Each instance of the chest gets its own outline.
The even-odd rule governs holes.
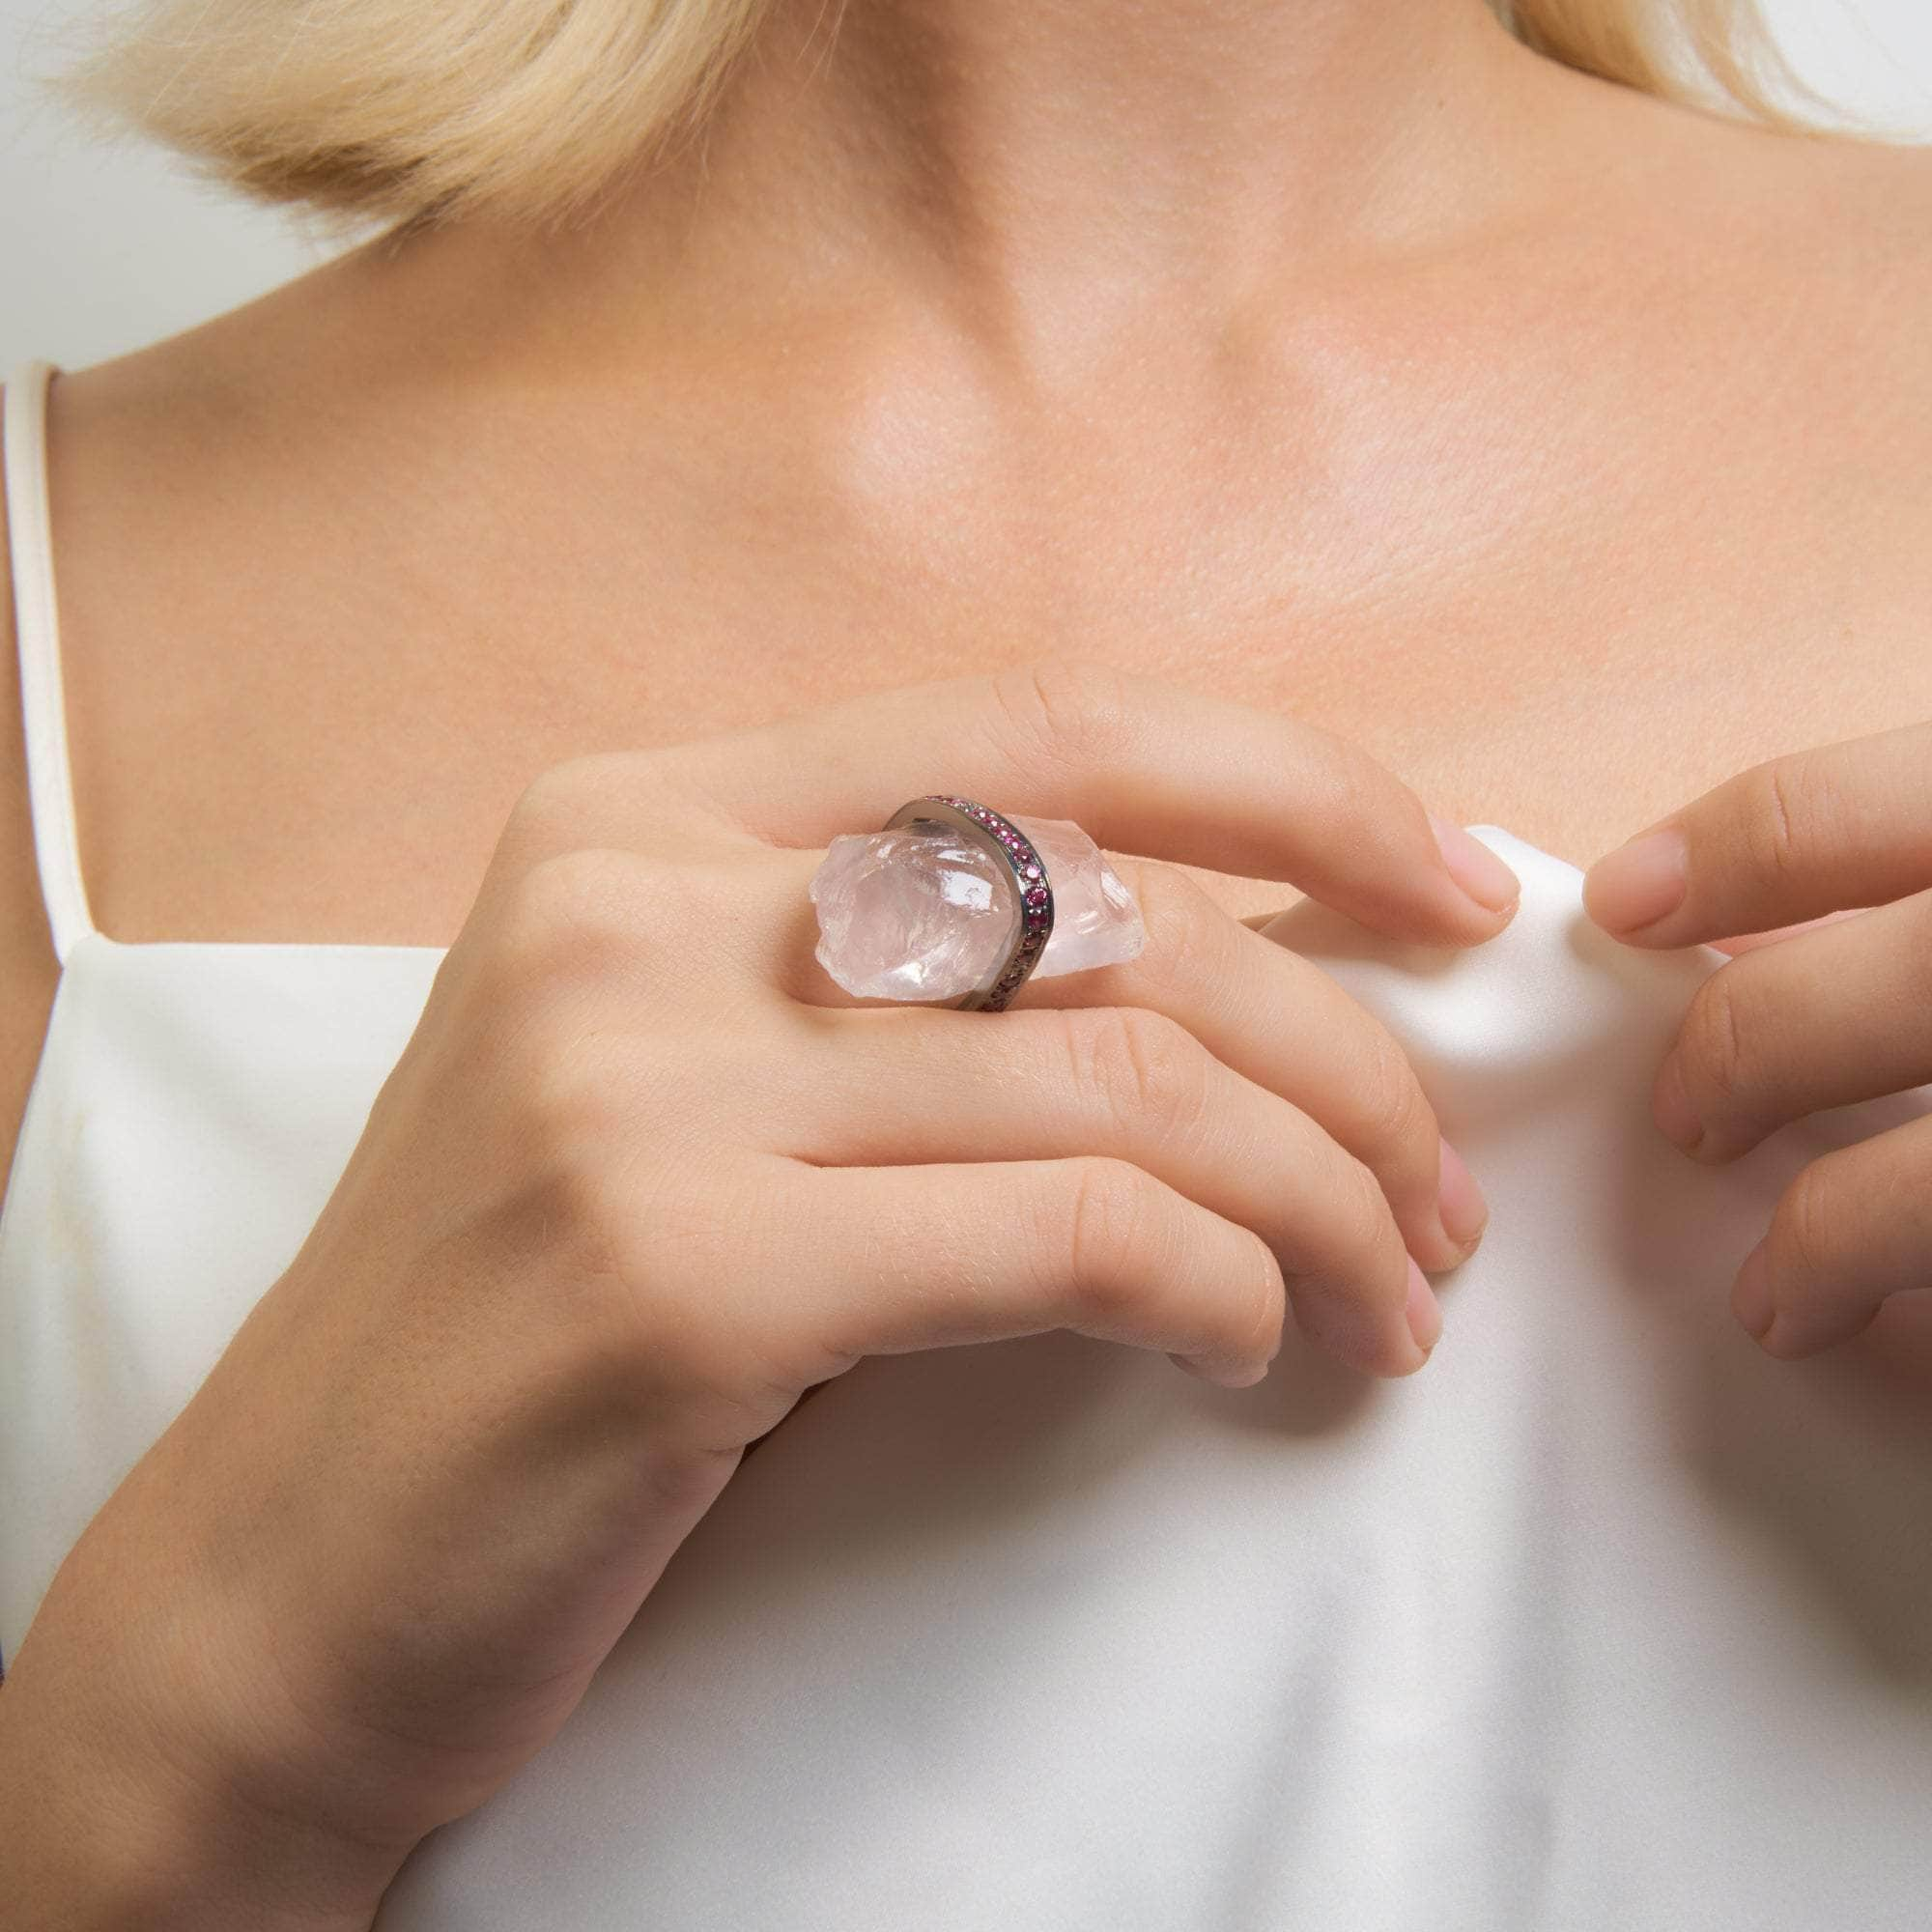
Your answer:
[[[213,527],[171,604],[151,604],[138,654],[125,642],[144,589],[82,571],[67,665],[83,853],[98,923],[117,937],[449,942],[520,788],[545,765],[584,751],[649,747],[762,722],[867,690],[990,668],[1048,650],[1073,650],[1309,721],[1365,746],[1449,817],[1498,824],[1577,865],[1731,772],[1776,753],[1932,715],[1932,493],[1856,412],[1774,421],[1741,397],[1699,417],[1685,392],[1615,414],[1586,389],[1556,406],[1521,389],[1440,377],[1441,395],[1411,400],[1420,445],[1406,446],[1385,415],[1357,412],[1350,434],[1315,435],[1305,414],[1166,446],[1129,416],[1074,434],[1052,464],[987,457],[959,424],[851,430],[836,470],[791,485],[782,439],[667,423],[655,456],[557,460],[559,485],[511,518],[465,474],[398,469],[341,532],[275,528]],[[1279,887],[1226,885],[1237,911],[1280,904]]]

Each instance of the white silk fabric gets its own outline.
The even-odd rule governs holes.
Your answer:
[[[1932,1909],[1932,1398],[1860,1344],[1796,1364],[1763,1356],[1727,1312],[1729,1279],[1805,1160],[1932,1109],[1932,1089],[1814,1116],[1728,1168],[1701,1168],[1662,1142],[1646,1114],[1649,1078],[1712,952],[1647,957],[1610,944],[1583,919],[1577,870],[1494,828],[1477,831],[1522,877],[1522,909],[1500,939],[1461,954],[1405,949],[1304,903],[1270,929],[1332,972],[1403,1040],[1493,1208],[1479,1256],[1441,1283],[1446,1331],[1432,1362],[1410,1379],[1373,1382],[1287,1341],[1264,1382],[1234,1392],[1190,1378],[1161,1356],[1062,1333],[863,1362],[802,1406],[747,1463],[678,1553],[561,1734],[483,1807],[423,1842],[385,1899],[380,1932],[526,1932],[537,1926],[695,1932],[1923,1932]],[[120,944],[89,928],[71,941],[0,1224],[0,1648],[12,1655],[65,1548],[194,1388],[319,1213],[431,988],[433,949]]]

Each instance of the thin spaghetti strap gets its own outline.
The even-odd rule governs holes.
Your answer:
[[[12,562],[30,810],[42,888],[57,957],[64,966],[73,943],[94,929],[80,866],[61,670],[52,559],[45,434],[45,404],[55,365],[29,359],[8,378],[4,401],[4,465],[6,508]]]

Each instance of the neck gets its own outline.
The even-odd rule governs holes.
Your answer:
[[[1338,232],[1402,229],[1428,212],[1426,171],[1456,156],[1465,136],[1494,132],[1494,92],[1522,55],[1481,0],[847,0],[835,28],[819,24],[828,0],[779,0],[770,51],[734,103],[714,156],[756,168],[762,156],[806,165],[841,199],[866,200],[951,261],[1019,283],[1071,265],[1117,264],[1124,273],[1189,275],[1260,247],[1318,243]]]
[[[482,217],[431,236],[421,251],[471,290],[488,287],[494,342],[513,336],[519,303],[568,320],[580,362],[603,320],[614,354],[648,317],[683,316],[715,331],[723,321],[795,314],[817,295],[843,308],[897,292],[941,308],[1018,370],[1070,378],[1128,335],[1211,341],[1213,327],[1323,270],[1448,244],[1533,192],[1539,103],[1565,71],[1519,45],[1477,0],[774,0],[755,45],[735,72],[704,135],[601,206],[594,219],[532,241]]]

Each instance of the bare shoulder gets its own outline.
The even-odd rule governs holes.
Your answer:
[[[1850,294],[1862,296],[1869,306],[1869,326],[1877,338],[1892,340],[1905,355],[1904,366],[1932,374],[1932,145],[1908,147],[1828,142],[1815,144],[1818,151],[1810,194],[1796,200],[1794,242],[1804,244],[1851,280]]]
[[[1873,520],[1873,537],[1891,544],[1903,573],[1899,586],[1917,602],[1924,596],[1932,526],[1932,147],[1826,140],[1790,142],[1774,175],[1772,212],[1764,232],[1767,285],[1778,293],[1787,321],[1770,334],[1771,353],[1786,360],[1788,379],[1767,369],[1768,394],[1792,398],[1792,412],[1810,438],[1801,447],[1820,457],[1814,472],[1822,488],[1861,501]]]
[[[43,1043],[59,973],[39,883],[29,810],[9,537],[4,517],[0,517],[0,1194],[4,1193],[19,1126]]]
[[[1917,272],[1921,289],[1932,279],[1932,141],[1916,145],[1826,141],[1815,144],[1819,163],[1816,213],[1829,219],[1835,216],[1845,224],[1841,236],[1847,246],[1866,252],[1874,264],[1887,263],[1905,272]]]
[[[1899,374],[1932,375],[1932,329],[1927,327],[1932,298],[1932,146],[1754,134],[1728,150],[1716,209],[1736,215],[1736,244],[1760,253],[1766,279],[1793,303],[1795,315],[1833,324],[1837,340],[1817,340],[1818,351],[1896,352]]]
[[[1869,652],[1882,654],[1889,680],[1881,710],[1889,723],[1932,715],[1932,654],[1924,649],[1925,613],[1932,609],[1932,146],[1788,139],[1766,159],[1755,205],[1766,212],[1753,237],[1763,299],[1753,310],[1760,340],[1741,347],[1749,357],[1765,415],[1762,448],[1783,456],[1793,528],[1809,529],[1814,547],[1809,563]]]
[[[1916,309],[1920,326],[1917,347],[1924,356],[1923,304],[1932,293],[1932,142],[1913,144],[1833,132],[1794,133],[1590,82],[1587,107],[1562,126],[1562,166],[1551,171],[1562,192],[1584,197],[1566,211],[1587,245],[1615,248],[1624,274],[1643,286],[1648,269],[1681,283],[1710,282],[1737,289],[1744,323],[1757,292],[1799,307],[1798,321],[1815,307],[1864,306],[1861,333],[1889,331],[1904,348]]]
[[[1698,117],[1701,125],[1650,184],[1673,191],[1666,204],[1658,193],[1636,230],[1659,237],[1681,279],[1700,290],[1691,329],[1700,349],[1698,365],[1757,421],[1747,440],[1761,459],[1805,486],[1814,511],[1850,517],[1897,560],[1901,589],[1923,595],[1926,520],[1932,517],[1932,146],[1784,134]]]
[[[1516,233],[1534,259],[1512,261],[1498,287],[1562,283],[1576,293],[1570,314],[1616,341],[1557,339],[1564,352],[1644,361],[1649,399],[1735,460],[1801,475],[1823,469],[1850,487],[1864,468],[1893,503],[1932,483],[1932,144],[1789,132],[1574,75],[1570,116],[1556,124],[1547,184],[1535,190],[1534,218]]]

